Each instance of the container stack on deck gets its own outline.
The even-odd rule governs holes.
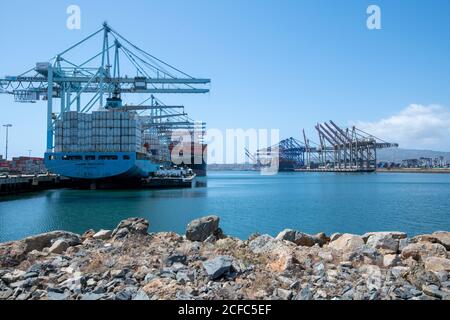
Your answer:
[[[142,152],[142,124],[135,112],[101,111],[96,111],[91,114],[80,113],[73,111],[63,113],[62,120],[56,120],[55,141],[55,152]]]

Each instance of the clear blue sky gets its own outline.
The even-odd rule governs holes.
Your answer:
[[[342,124],[361,121],[378,133],[395,131],[391,134],[407,147],[450,149],[449,135],[450,123],[448,108],[450,104],[450,0],[344,0],[338,1],[302,0],[204,0],[50,1],[16,1],[0,2],[0,76],[17,75],[31,67],[38,61],[44,61],[101,27],[105,20],[118,31],[156,56],[197,77],[212,78],[211,93],[204,95],[158,96],[167,103],[183,103],[193,118],[206,121],[209,128],[280,128],[282,137],[300,136],[300,131],[304,126],[312,136],[314,123],[331,119]],[[42,155],[45,147],[45,103],[29,104],[14,104],[12,96],[0,95],[1,123],[12,123],[10,155],[26,154],[30,148],[33,155]],[[402,116],[410,104],[421,104],[430,117],[418,122],[427,128],[435,119],[442,120],[431,134],[426,128],[415,134],[442,136],[442,141],[426,144],[432,139],[426,139],[416,146],[408,134],[410,118]],[[369,31],[366,27],[366,10],[369,4],[378,4],[382,11],[382,30]],[[81,30],[67,30],[66,25],[66,7],[71,4],[79,5],[82,13]],[[403,120],[401,132],[395,132],[396,119]],[[1,155],[4,149],[4,129],[2,128],[0,139]],[[387,130],[383,126],[382,119],[388,119]],[[433,104],[444,107],[425,109]]]

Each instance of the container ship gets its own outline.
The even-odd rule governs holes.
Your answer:
[[[55,146],[54,151],[45,153],[45,165],[50,172],[74,179],[91,180],[125,181],[137,180],[150,177],[162,168],[169,168],[175,163],[180,167],[188,167],[201,176],[206,175],[206,144],[191,143],[186,147],[182,140],[174,139],[173,131],[180,128],[175,124],[181,122],[165,121],[160,123],[161,114],[174,117],[187,117],[186,113],[175,113],[168,111],[159,112],[159,116],[140,115],[135,111],[129,111],[137,108],[132,106],[122,106],[119,98],[107,99],[107,107],[102,111],[95,111],[91,113],[82,113],[74,111],[64,112],[60,120],[55,120]],[[200,129],[186,119],[190,130],[183,129],[183,133],[188,135],[186,140],[193,141],[194,135],[203,137],[205,123],[201,125]],[[172,158],[178,156],[182,158],[184,152],[190,152],[190,161],[182,162]],[[175,145],[181,151],[177,154],[172,152]],[[165,106],[164,110],[169,109]]]
[[[69,178],[94,180],[101,179],[114,179],[129,180],[149,177],[161,167],[167,165],[169,161],[167,154],[159,153],[157,149],[153,149],[153,154],[143,146],[150,143],[158,138],[147,134],[143,136],[143,123],[136,112],[106,110],[104,111],[95,111],[90,114],[80,113],[73,111],[63,113],[62,120],[56,120],[55,139],[55,147],[54,152],[45,153],[45,165],[49,171]]]

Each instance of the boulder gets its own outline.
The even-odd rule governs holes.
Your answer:
[[[95,234],[96,234],[95,230],[91,229],[90,229],[86,231],[81,235],[81,239],[84,240],[92,238],[94,235]]]
[[[422,287],[422,289],[423,293],[429,296],[437,298],[446,300],[448,299],[448,295],[439,289],[439,286],[435,285],[426,285]]]
[[[382,264],[383,256],[374,248],[369,246],[365,244],[353,250],[345,251],[342,252],[342,259],[346,261],[354,262],[358,264],[370,264],[377,265]]]
[[[141,291],[140,289],[132,299],[133,300],[150,300],[147,294],[141,289]]]
[[[34,250],[42,251],[45,247],[50,247],[55,240],[59,239],[63,239],[69,246],[73,246],[81,244],[81,239],[80,235],[74,233],[62,231],[55,231],[51,232],[45,233],[23,239],[26,245],[26,253],[30,252]]]
[[[384,232],[369,232],[362,235],[363,240],[366,242],[371,236],[376,235],[381,235],[392,238],[398,240],[405,239],[407,238],[407,234],[403,232],[395,231],[386,231]]]
[[[443,258],[437,257],[429,257],[425,259],[425,268],[427,271],[438,272],[444,271],[445,272],[450,272],[450,259]]]
[[[342,236],[342,233],[333,233],[330,237],[330,241],[334,241],[338,239],[338,238]]]
[[[300,232],[295,230],[289,229],[285,229],[277,235],[276,240],[283,240],[295,243],[296,245],[301,246],[311,247],[318,243],[321,246],[330,241],[329,239],[324,233],[320,233],[316,235],[311,235]]]
[[[279,273],[283,273],[287,271],[291,271],[297,267],[300,267],[299,262],[294,256],[287,254],[280,254],[278,255],[274,255],[270,262],[268,263],[267,268],[272,272]]]
[[[49,253],[60,254],[66,251],[69,247],[69,243],[68,243],[63,239],[59,239],[55,241],[49,249]]]
[[[121,221],[111,234],[114,239],[118,239],[126,237],[128,235],[147,235],[148,233],[149,222],[145,218],[129,218]]]
[[[411,241],[411,242],[416,243],[424,242],[435,243],[441,244],[438,238],[432,235],[428,234],[421,234],[423,235],[418,235],[412,238]]]
[[[441,231],[435,232],[431,235],[438,239],[441,244],[449,251],[450,251],[450,232]]]
[[[399,244],[398,234],[387,232],[380,232],[378,233],[374,233],[370,235],[367,239],[366,244],[372,247],[385,253],[390,253],[394,254],[398,252]]]
[[[187,260],[187,256],[185,254],[181,253],[175,253],[171,255],[166,259],[166,263],[168,266],[172,266],[175,262],[176,263],[186,264]]]
[[[426,270],[420,266],[413,266],[405,275],[406,279],[412,284],[417,287],[417,288],[422,289],[423,286],[430,285],[437,285],[441,284],[437,276],[432,272]]]
[[[312,235],[307,234],[290,229],[285,229],[285,230],[279,233],[275,239],[278,240],[283,240],[295,243],[297,245],[302,246],[311,247],[315,245],[316,241]]]
[[[443,245],[437,243],[425,242],[419,242],[417,243],[412,243],[407,246],[402,250],[401,255],[402,259],[406,259],[411,258],[417,261],[424,261],[428,257],[433,257],[431,256],[445,258],[447,257],[447,251]]]
[[[62,231],[54,231],[50,232],[28,237],[22,240],[0,244],[0,267],[13,267],[19,265],[27,256],[31,252],[37,253],[42,251],[46,248],[51,247],[56,240],[61,239],[65,241],[70,246],[75,246],[81,244],[81,238],[78,234]]]
[[[339,250],[345,252],[350,252],[355,251],[364,245],[364,242],[362,237],[356,235],[350,234],[344,234],[337,239],[337,240],[330,242],[329,246],[334,249]]]
[[[106,240],[110,239],[112,235],[112,231],[110,230],[106,230],[102,229],[93,235],[93,238],[96,239],[102,240]]]
[[[227,256],[218,256],[218,257],[211,259],[208,260],[203,262],[203,266],[208,276],[213,280],[217,279],[224,275],[225,274],[230,273],[233,259],[231,257]]]
[[[186,238],[191,241],[198,241],[202,242],[212,235],[215,235],[220,232],[219,225],[220,218],[217,216],[212,215],[212,216],[203,217],[192,221],[187,225],[186,232]]]
[[[326,234],[322,232],[313,236],[314,240],[315,238],[316,243],[320,245],[321,247],[325,244],[329,243],[330,241],[330,237],[326,236]]]
[[[290,290],[283,289],[281,288],[277,288],[276,291],[276,296],[283,300],[290,300],[293,296],[293,292]]]
[[[272,251],[273,249],[276,245],[277,240],[276,240],[272,237],[270,235],[264,234],[266,235],[261,235],[250,241],[248,246],[250,250],[254,253],[266,253]]]
[[[407,275],[407,274],[410,269],[410,268],[403,266],[395,266],[390,269],[391,274],[395,277],[393,278],[399,279],[397,278],[402,278]]]
[[[401,264],[401,260],[398,254],[387,254],[383,256],[383,266],[387,268],[391,268],[398,265],[400,262]]]

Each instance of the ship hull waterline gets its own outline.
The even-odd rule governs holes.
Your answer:
[[[66,177],[74,179],[87,180],[124,179],[122,180],[147,178],[159,169],[162,164],[147,158],[141,157],[139,153],[133,152],[54,152],[45,154],[45,164],[48,171]]]

